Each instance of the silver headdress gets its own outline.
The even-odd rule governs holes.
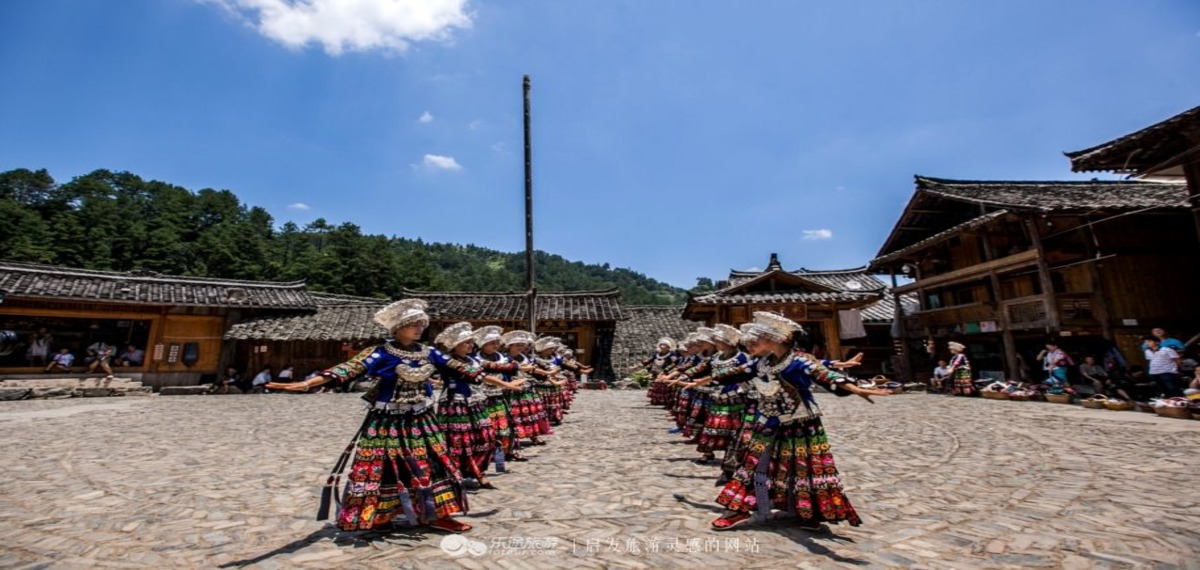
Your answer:
[[[738,329],[727,324],[715,324],[713,337],[715,341],[719,341],[732,346],[736,346],[740,342],[741,334]]]
[[[473,340],[473,330],[472,325],[468,322],[460,322],[451,325],[445,329],[435,338],[435,342],[439,345],[447,349],[451,349],[465,342]]]
[[[420,299],[405,299],[394,302],[375,313],[374,321],[391,331],[399,327],[418,322],[428,325],[430,319],[425,310],[428,306],[427,301]]]
[[[474,340],[477,346],[480,347],[490,342],[502,340],[503,327],[492,325],[488,325],[475,330],[473,334]]]

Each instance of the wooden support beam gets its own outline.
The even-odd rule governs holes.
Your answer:
[[[922,279],[918,275],[918,280],[913,283],[896,288],[895,291],[900,294],[984,277],[990,272],[1001,272],[1035,264],[1040,260],[1037,248],[987,262]]]
[[[1041,238],[1040,227],[1035,219],[1027,219],[1025,222],[1036,254],[1036,261],[1039,279],[1046,303],[1047,325],[1048,332],[1057,332],[1060,327],[1059,313],[1052,281],[1044,256],[1044,248]]]

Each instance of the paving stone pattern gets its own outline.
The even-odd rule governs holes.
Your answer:
[[[320,482],[363,416],[356,395],[266,395],[0,402],[4,488],[0,496],[0,567],[259,568],[882,568],[1200,568],[1200,511],[1195,492],[1200,486],[1200,422],[1041,403],[958,399],[931,395],[895,395],[870,405],[859,399],[821,395],[834,448],[850,496],[865,521],[863,526],[808,534],[783,519],[742,530],[712,532],[715,467],[694,465],[695,449],[665,431],[670,425],[663,410],[646,407],[644,392],[584,391],[550,445],[530,449],[530,460],[493,479],[499,490],[472,492],[470,521],[477,528],[462,537],[434,532],[343,533],[314,518]]]

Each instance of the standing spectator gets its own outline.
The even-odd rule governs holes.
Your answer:
[[[1079,369],[1081,376],[1093,385],[1097,394],[1106,394],[1106,385],[1109,377],[1107,372],[1103,366],[1097,364],[1093,356],[1085,356],[1084,362]]]
[[[129,344],[125,350],[116,360],[116,365],[124,367],[138,367],[143,364],[145,355],[144,351],[139,349],[134,344]]]
[[[1046,373],[1047,377],[1047,384],[1058,386],[1064,388],[1068,387],[1068,367],[1074,363],[1066,353],[1060,349],[1057,341],[1053,339],[1045,343],[1045,349],[1040,352],[1037,358],[1043,361],[1043,369]]]
[[[105,341],[101,340],[94,343],[87,348],[90,361],[88,368],[88,373],[94,373],[98,367],[106,373],[106,379],[113,379],[113,372],[110,364],[115,352],[115,347],[106,343]]]
[[[1169,337],[1164,328],[1157,327],[1152,329],[1151,334],[1155,339],[1159,341],[1159,346],[1163,348],[1168,348],[1180,354],[1185,350],[1185,345],[1180,340]],[[1147,347],[1144,342],[1142,349],[1146,349]]]
[[[266,384],[273,382],[273,367],[269,365],[263,367],[261,371],[252,379],[250,392],[255,393],[261,393],[265,392]]]
[[[1153,336],[1147,336],[1144,343],[1146,347],[1145,356],[1149,364],[1149,376],[1155,383],[1162,394],[1168,397],[1181,396],[1179,370],[1180,356],[1175,350],[1162,346],[1159,339]]]
[[[62,372],[69,373],[74,360],[74,355],[71,354],[68,348],[64,347],[60,349],[59,353],[55,354],[51,361],[45,368],[45,372]]]
[[[26,352],[26,361],[29,366],[46,366],[51,356],[51,347],[53,340],[52,336],[45,327],[40,327],[35,334],[30,335]]]
[[[951,375],[951,370],[946,360],[939,360],[933,372],[933,385],[934,391],[941,393],[945,393],[949,391],[948,381]]]
[[[957,396],[971,396],[975,394],[975,390],[972,378],[971,366],[965,354],[965,345],[957,342],[950,342],[948,345],[952,355],[952,358],[949,364],[950,372],[953,382],[952,393]]]

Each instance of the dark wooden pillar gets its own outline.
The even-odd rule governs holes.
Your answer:
[[[1053,284],[1045,257],[1045,250],[1041,238],[1041,230],[1037,218],[1030,218],[1025,221],[1033,245],[1037,253],[1037,266],[1039,279],[1043,293],[1043,298],[1046,305],[1047,331],[1056,333],[1060,328],[1060,322]]]

